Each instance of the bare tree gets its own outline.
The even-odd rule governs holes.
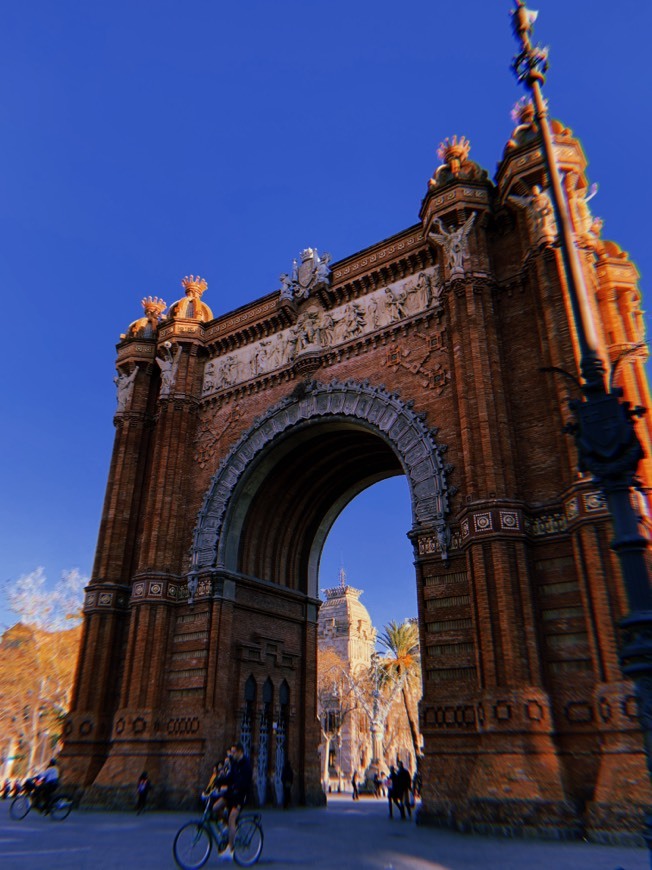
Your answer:
[[[48,589],[43,567],[6,584],[6,594],[11,608],[22,620],[4,633],[0,641],[0,707],[3,711],[3,736],[4,775],[9,777],[15,756],[20,755],[22,772],[31,772],[45,761],[60,739],[64,716],[68,709],[80,636],[79,622],[83,588],[87,581],[77,570],[64,572],[58,582]]]
[[[317,695],[318,717],[320,722],[322,741],[322,781],[325,791],[328,787],[329,777],[329,762],[331,747],[336,742],[338,746],[342,738],[342,730],[345,723],[357,705],[345,663],[333,649],[319,650],[318,663]],[[341,772],[338,765],[338,776],[341,786]]]

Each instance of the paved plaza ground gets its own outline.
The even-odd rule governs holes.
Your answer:
[[[266,810],[262,813],[265,838],[264,849],[257,867],[281,870],[309,867],[366,870],[520,870],[646,870],[650,867],[646,850],[588,844],[490,838],[415,826],[413,822],[388,819],[386,801],[364,798],[354,803],[348,795],[331,798],[327,809]],[[172,844],[175,832],[193,814],[169,812],[149,812],[139,817],[134,814],[77,811],[61,823],[32,812],[22,822],[14,822],[9,815],[9,801],[0,801],[0,869],[5,870],[76,870],[173,869]],[[206,868],[226,866],[213,851]]]

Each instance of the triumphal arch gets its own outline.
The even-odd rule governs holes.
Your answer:
[[[130,325],[118,344],[116,435],[92,579],[86,591],[83,641],[63,757],[66,779],[84,785],[86,801],[108,805],[131,799],[133,784],[144,767],[155,782],[159,801],[173,807],[191,800],[232,738],[241,738],[251,753],[258,801],[274,801],[284,759],[292,761],[297,798],[312,804],[321,800],[316,711],[316,638],[321,548],[338,513],[359,491],[388,476],[405,475],[411,496],[411,527],[424,682],[419,727],[424,736],[422,819],[462,826],[596,831],[631,826],[649,794],[632,686],[622,679],[618,661],[618,622],[627,609],[619,569],[609,548],[610,522],[597,486],[576,471],[575,447],[563,430],[577,384],[554,369],[576,374],[578,353],[543,162],[530,106],[523,107],[493,180],[473,161],[465,138],[446,140],[438,151],[441,163],[427,183],[416,224],[336,262],[315,246],[288,256],[278,289],[223,317],[212,317],[206,280],[191,275],[183,280],[184,298],[169,307],[155,296],[143,299],[144,316]],[[552,124],[585,276],[586,300],[602,357],[632,404],[649,405],[637,271],[618,245],[602,238],[601,221],[592,216],[584,153],[569,129]],[[645,419],[636,427],[649,457],[650,433]]]

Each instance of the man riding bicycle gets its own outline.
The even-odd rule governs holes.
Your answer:
[[[59,773],[56,759],[51,759],[47,768],[36,780],[36,788],[34,792],[34,800],[35,806],[43,808],[44,812],[48,812],[51,799],[59,784]]]
[[[219,783],[227,788],[213,804],[213,811],[219,816],[226,809],[228,813],[228,825],[229,829],[228,842],[228,847],[222,855],[227,860],[233,858],[233,854],[237,822],[241,809],[245,805],[252,781],[252,770],[250,761],[245,754],[242,743],[235,743],[231,749],[231,763],[228,771],[221,779]]]

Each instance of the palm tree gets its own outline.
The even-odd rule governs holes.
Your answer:
[[[402,624],[392,621],[386,625],[377,640],[387,653],[381,659],[380,663],[387,676],[401,681],[402,685],[401,689],[404,706],[409,726],[415,758],[418,766],[420,755],[420,738],[417,725],[409,704],[409,693],[417,691],[421,694],[421,665],[418,629],[416,620],[407,619]]]

